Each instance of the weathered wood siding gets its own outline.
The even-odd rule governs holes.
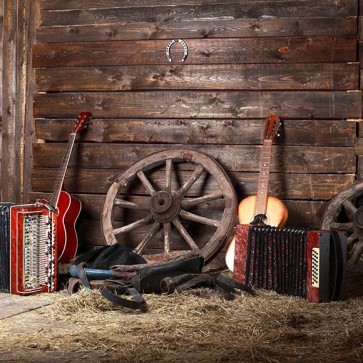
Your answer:
[[[360,90],[363,90],[363,0],[359,0],[359,5],[358,38],[359,43],[358,48],[359,53],[360,75]],[[363,123],[359,122],[357,129],[358,129],[357,134],[358,137],[356,141],[357,168],[357,179],[362,179],[363,177]],[[361,120],[363,121],[363,116]]]
[[[255,192],[259,168],[259,153],[265,119],[269,114],[278,113],[283,121],[281,138],[274,143],[270,192],[285,201],[290,213],[289,225],[318,227],[325,205],[337,193],[356,179],[356,122],[346,121],[362,117],[362,101],[359,83],[360,66],[357,51],[358,0],[292,0],[282,1],[170,0],[130,1],[108,0],[39,0],[39,18],[32,60],[36,73],[36,93],[33,100],[36,141],[33,146],[32,199],[50,193],[73,122],[81,111],[91,111],[94,117],[80,144],[75,147],[65,181],[66,189],[80,198],[83,203],[79,237],[87,244],[103,244],[99,220],[105,194],[116,176],[137,161],[157,151],[176,147],[200,150],[217,159],[229,174],[240,199]],[[170,40],[180,38],[187,43],[189,52],[185,63],[181,63],[182,50],[179,43],[172,47],[173,62],[169,63],[164,52]]]

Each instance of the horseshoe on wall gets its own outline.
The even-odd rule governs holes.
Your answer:
[[[188,47],[185,41],[181,39],[175,40],[177,39],[173,39],[167,44],[166,51],[166,56],[169,62],[172,62],[172,59],[170,53],[170,48],[171,48],[173,44],[178,43],[182,44],[183,48],[183,56],[181,61],[184,62],[186,59],[188,55]]]

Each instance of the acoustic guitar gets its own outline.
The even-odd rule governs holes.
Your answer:
[[[75,227],[76,222],[79,216],[81,209],[81,202],[62,189],[66,172],[75,140],[78,133],[84,129],[91,117],[91,113],[87,112],[81,112],[76,122],[75,128],[70,135],[66,150],[64,155],[57,175],[49,205],[57,213],[57,239],[58,261],[64,263],[71,261],[75,257],[78,247],[78,239]]]
[[[268,187],[271,163],[272,149],[272,144],[274,139],[277,134],[281,121],[277,115],[269,115],[266,120],[263,143],[260,156],[260,171],[257,188],[257,194],[246,198],[241,201],[238,207],[238,218],[239,224],[268,225],[276,227],[282,227],[286,222],[288,215],[287,207],[278,198],[268,195]],[[234,237],[227,249],[225,260],[228,268],[233,272],[234,262],[235,239]]]

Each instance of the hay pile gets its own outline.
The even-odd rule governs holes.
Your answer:
[[[28,330],[19,328],[17,319],[0,326],[0,361],[27,361],[46,362],[67,361],[133,362],[301,362],[354,362],[363,361],[363,299],[362,272],[356,272],[352,276],[355,286],[350,285],[350,297],[346,301],[321,304],[311,304],[298,297],[280,296],[273,292],[259,291],[255,297],[241,292],[232,302],[223,300],[211,290],[201,289],[169,295],[144,295],[149,310],[145,313],[116,307],[107,301],[96,291],[82,291],[70,297],[62,293],[52,294],[53,304],[38,311],[38,318],[43,319],[43,323]]]

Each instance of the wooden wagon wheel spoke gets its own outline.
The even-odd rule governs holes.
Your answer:
[[[125,208],[139,210],[149,210],[149,205],[145,204],[136,203],[124,200],[119,198],[115,198],[114,203],[114,204]]]
[[[351,261],[354,263],[358,263],[363,252],[363,240],[359,240],[354,246],[353,248],[353,252],[351,256]]]
[[[359,239],[359,237],[354,233],[352,234],[351,235],[347,237],[347,246],[350,247],[354,244],[355,241]]]
[[[330,226],[331,229],[336,230],[348,231],[352,232],[353,230],[353,222],[349,222],[343,223],[332,222]]]
[[[167,222],[163,224],[164,240],[164,251],[165,253],[169,253],[170,251],[170,240],[171,230],[171,226],[170,222]]]
[[[102,212],[102,230],[107,244],[121,243],[133,248],[135,252],[145,255],[161,251],[168,257],[172,251],[191,250],[202,255],[207,264],[220,250],[232,232],[235,224],[237,211],[237,200],[233,186],[226,173],[216,161],[206,154],[192,150],[176,150],[170,149],[153,154],[135,163],[117,177],[107,192]],[[181,186],[174,189],[174,185]]]
[[[134,229],[150,224],[150,221],[152,221],[152,215],[150,214],[137,221],[122,227],[117,228],[113,230],[113,232],[115,235],[128,232]]]
[[[173,164],[172,159],[168,159],[166,162],[166,176],[165,189],[170,192],[171,190],[172,175],[173,169]]]
[[[223,197],[223,193],[221,191],[217,191],[217,192],[206,195],[202,197],[194,198],[190,198],[188,199],[184,198],[181,202],[181,204],[182,208],[186,209],[190,208],[199,204],[201,204],[215,200],[219,199]]]
[[[216,220],[215,220],[201,216],[182,210],[180,212],[180,216],[185,219],[199,223],[212,226],[217,227],[220,225],[220,221]]]
[[[181,235],[191,248],[192,250],[196,251],[200,250],[198,246],[186,230],[181,223],[179,219],[174,219],[173,222],[174,225]]]
[[[144,238],[140,243],[134,250],[137,253],[141,254],[144,250],[149,242],[150,242],[152,238],[158,231],[160,227],[160,223],[158,222],[154,222],[150,229],[150,231],[146,234]]]
[[[147,191],[148,191],[150,195],[152,195],[156,192],[154,188],[153,187],[150,182],[145,175],[143,171],[139,171],[137,174],[138,177],[144,186]]]
[[[197,180],[203,173],[204,172],[204,168],[200,165],[199,165],[186,182],[178,191],[177,194],[179,198],[185,197],[184,196]]]
[[[342,205],[347,213],[348,213],[351,218],[353,218],[357,210],[357,209],[352,202],[353,201],[348,200],[344,200],[342,203]]]

